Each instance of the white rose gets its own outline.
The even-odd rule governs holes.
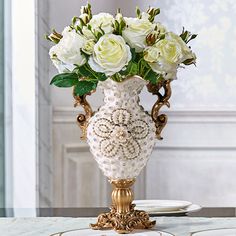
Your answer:
[[[182,39],[181,37],[177,35],[172,32],[170,32],[166,34],[166,39],[170,41],[175,43],[178,48],[180,47],[181,48],[181,52],[179,56],[179,62],[177,63],[181,63],[188,59],[196,59],[196,56],[188,46]]]
[[[173,33],[167,33],[165,39],[159,41],[151,47],[147,47],[144,52],[144,58],[155,72],[158,73],[162,74],[165,79],[173,78],[177,77],[176,76],[178,65],[186,60],[191,59],[194,61],[196,58],[195,54],[194,54],[182,39],[177,35]]]
[[[62,36],[64,36],[68,33],[74,30],[69,26],[66,26],[63,30],[62,32]]]
[[[152,70],[156,72],[157,74],[161,74],[162,75],[164,79],[168,80],[169,79],[176,79],[177,75],[177,71],[178,65],[174,64],[170,64],[163,62],[157,62],[155,63],[149,63],[150,67],[151,65]]]
[[[166,39],[161,40],[154,45],[159,51],[160,53],[160,59],[165,61],[171,64],[176,64],[180,63],[183,57],[182,49],[181,45],[174,40],[165,38]]]
[[[91,55],[93,53],[94,49],[94,47],[95,43],[93,39],[89,39],[91,40],[87,40],[82,49],[82,51],[89,55]]]
[[[87,26],[83,26],[82,29],[82,34],[87,38],[85,39],[90,39],[95,40],[96,38],[92,32],[91,33],[91,29],[90,31]]]
[[[114,28],[113,29],[114,18],[111,14],[107,13],[100,13],[96,15],[93,15],[91,20],[90,20],[89,24],[92,28],[92,29],[96,31],[100,31],[99,27],[101,27],[101,28],[106,34],[111,33],[113,32]]]
[[[59,73],[71,72],[76,67],[72,64],[68,64],[64,63],[57,58],[55,51],[57,51],[57,45],[56,45],[52,47],[49,52],[50,57],[54,65],[57,69]]]
[[[105,34],[105,35],[101,37],[94,47],[94,51],[88,62],[91,67],[94,71],[101,72],[105,73],[106,75],[110,76],[123,69],[128,63],[131,59],[131,54],[129,46],[127,45],[126,44],[124,40],[121,36],[112,34]]]
[[[193,52],[191,50],[183,40],[177,35],[171,32],[166,34],[165,39],[161,40],[154,45],[153,46],[159,50],[159,58],[157,58],[157,61],[161,60],[171,64],[179,64],[185,61],[185,60],[193,58],[194,56]]]
[[[144,59],[148,62],[152,69],[154,71],[157,73],[162,75],[164,79],[175,79],[176,77],[178,65],[179,55],[180,50],[173,42],[169,42],[169,41],[164,39],[153,45],[145,49],[144,54]]]
[[[63,37],[57,45],[55,45],[54,52],[54,53],[60,61],[66,64],[76,64],[80,66],[86,63],[86,59],[84,55],[81,54],[81,50],[83,47],[86,41],[86,39],[82,36],[77,33],[73,30],[72,31],[68,31],[68,27],[67,29],[63,31]]]
[[[159,41],[151,47],[147,48],[145,51],[145,57],[148,62],[161,61],[165,61],[166,63],[175,64],[179,64],[183,62],[188,59],[193,59],[196,57],[195,55],[183,40],[177,35],[171,32],[167,33],[166,34],[165,39]]]
[[[149,46],[151,47],[147,47],[144,51],[144,60],[148,62],[153,63],[158,62],[156,61],[160,60],[160,49],[154,46]]]
[[[136,52],[142,52],[145,47],[147,46],[146,41],[146,36],[154,29],[154,25],[148,20],[146,19],[130,18],[124,17],[124,19],[127,25],[125,29],[122,31],[122,35],[127,43],[129,44],[131,48],[134,48]]]
[[[149,47],[145,50],[144,54],[144,58],[148,63],[154,72],[155,72],[162,75],[164,79],[175,79],[176,77],[178,65],[177,63],[172,63],[168,62],[161,57],[161,53],[159,49],[155,47]]]

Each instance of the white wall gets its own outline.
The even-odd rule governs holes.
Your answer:
[[[180,1],[176,0],[154,1],[99,1],[93,0],[91,3],[95,13],[102,11],[114,13],[116,8],[120,6],[125,15],[134,15],[135,4],[145,9],[149,5],[160,6],[162,11],[159,19],[175,32],[181,32],[183,26],[195,33],[198,33],[198,38],[191,44],[198,57],[197,66],[181,70],[179,74],[179,80],[173,82],[173,94],[171,99],[170,120],[163,134],[164,140],[157,143],[157,148],[152,156],[146,171],[139,183],[141,187],[136,191],[139,197],[189,200],[207,206],[232,206],[236,204],[236,187],[235,183],[236,163],[236,95],[235,91],[236,83],[234,62],[235,58],[236,41],[232,40],[236,34],[236,28],[234,24],[234,18],[236,11],[236,2],[231,0],[220,1],[216,0],[186,0]],[[79,138],[80,132],[74,121],[76,113],[73,108],[73,102],[70,89],[60,89],[52,87],[53,123],[53,141],[55,180],[55,191],[54,205],[61,206],[81,205],[82,201],[74,195],[74,199],[68,202],[63,200],[69,189],[63,189],[63,181],[68,181],[73,177],[75,187],[77,182],[73,173],[77,173],[81,167],[80,150],[81,144]],[[50,0],[49,9],[49,27],[61,30],[68,24],[73,16],[79,14],[80,5],[85,4],[86,1],[72,1]],[[151,109],[154,99],[151,95],[143,92],[141,101],[147,110]],[[92,96],[90,100],[94,107],[98,107],[102,100],[102,95],[98,93]],[[77,169],[68,169],[67,160],[76,160]],[[50,65],[48,82],[52,75],[56,74],[56,70]],[[72,147],[73,154],[68,154],[63,151],[67,147]],[[95,204],[105,204],[105,202],[98,202]],[[80,191],[78,187],[75,191]],[[86,177],[84,183],[86,186]]]

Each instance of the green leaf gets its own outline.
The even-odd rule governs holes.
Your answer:
[[[184,27],[183,30],[181,34],[180,35],[180,36],[182,39],[186,44],[192,40],[193,39],[197,37],[197,34],[190,34],[192,33],[188,31],[184,31]]]
[[[158,74],[151,69],[149,69],[146,74],[145,73],[144,79],[149,81],[153,84],[157,84],[159,77],[160,79],[160,74]]]
[[[116,19],[114,22],[114,26],[115,30],[117,30],[118,32],[119,27],[119,23]]]
[[[77,73],[82,77],[83,77],[97,81],[103,81],[107,79],[107,77],[104,73],[98,72],[93,71],[90,66],[87,63],[82,66],[76,68]]]
[[[80,50],[81,54],[84,55],[87,61],[89,60],[90,55],[89,55],[86,53],[81,49]]]
[[[122,70],[118,73],[123,76],[136,75],[138,74],[138,64],[132,61],[130,61],[126,69],[124,70]]]
[[[149,17],[149,21],[152,22],[153,22],[155,18],[159,13],[160,15],[160,8],[149,7],[149,10],[148,8],[147,12],[150,16]]]
[[[196,38],[197,36],[197,34],[195,34],[191,35],[191,37],[187,40],[186,44],[187,43]]]
[[[193,34],[190,39],[191,40],[197,37],[197,34]]]
[[[121,21],[120,23],[121,33],[124,28],[125,28],[126,24],[124,21]]]
[[[72,19],[72,25],[75,25],[78,19],[77,15],[76,17],[75,15]]]
[[[132,59],[130,60],[134,61],[136,57],[136,53],[134,48],[131,48],[130,51],[131,51]]]
[[[183,32],[180,36],[185,43],[186,41],[189,36],[189,32],[188,31],[184,31],[186,32]]]
[[[181,62],[185,65],[189,65],[194,64],[194,66],[196,62],[195,58],[190,58],[192,59],[188,59],[183,62]]]
[[[78,66],[77,70],[82,77],[93,78],[93,75],[92,75],[90,70],[84,65],[79,67]]]
[[[94,35],[97,41],[104,35],[99,31],[94,31]]]
[[[138,63],[138,69],[139,73],[138,73],[141,77],[145,78],[144,77],[148,70],[152,69],[151,68],[147,62],[142,58],[141,58]]]
[[[162,34],[159,39],[159,41],[165,39],[165,34]]]
[[[96,89],[97,85],[98,84],[90,81],[83,80],[81,81],[80,81],[76,84],[74,88],[74,92],[76,96],[81,96],[85,94],[87,94],[93,90]]]
[[[55,86],[60,87],[71,87],[77,84],[78,82],[78,75],[75,73],[61,73],[63,74],[59,74],[55,76],[54,76],[50,83],[50,85],[54,84]]]
[[[97,72],[96,74],[99,81],[104,81],[108,78],[107,77],[104,73],[99,73]]]
[[[135,52],[135,49],[133,48],[130,49],[132,56],[131,60],[136,63],[138,63],[140,60],[141,59],[143,58],[143,53],[139,53]]]
[[[82,30],[80,26],[78,25],[76,26],[75,27],[76,32],[80,32],[82,35]]]
[[[138,6],[136,6],[136,17],[140,19],[141,19],[141,12]]]
[[[87,25],[86,24],[81,18],[80,18],[78,18],[79,21],[82,27]]]
[[[129,73],[131,75],[137,75],[138,73],[138,64],[134,62],[133,63],[132,61],[131,66]]]
[[[111,76],[111,79],[117,82],[122,82],[123,80],[122,75],[119,73],[115,73],[115,74]]]

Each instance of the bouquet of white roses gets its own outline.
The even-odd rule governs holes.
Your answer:
[[[46,37],[55,44],[50,50],[49,54],[52,61],[60,73],[53,78],[51,83],[59,87],[70,87],[74,86],[74,92],[76,96],[81,96],[88,93],[96,88],[99,81],[103,81],[109,78],[118,82],[122,81],[129,76],[137,75],[153,84],[157,83],[161,80],[171,80],[176,78],[177,69],[183,64],[186,65],[195,64],[196,59],[195,55],[187,44],[191,40],[197,36],[185,30],[179,35],[169,31],[160,23],[155,21],[155,17],[160,13],[160,9],[150,7],[146,12],[141,12],[137,7],[136,12],[137,18],[127,17],[123,17],[119,9],[114,18],[111,14],[105,13],[100,13],[92,16],[91,5],[81,7],[81,15],[72,19],[71,25],[66,27],[61,34],[55,31]]]

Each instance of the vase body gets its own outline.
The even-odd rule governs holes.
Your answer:
[[[146,164],[153,149],[155,144],[155,125],[150,115],[144,111],[143,107],[139,105],[139,94],[147,82],[139,77],[131,77],[121,82],[116,82],[110,79],[108,79],[100,84],[105,96],[104,101],[105,104],[90,118],[87,130],[87,138],[90,149],[101,170],[103,171],[104,175],[113,180],[120,179],[131,179],[137,177]]]

